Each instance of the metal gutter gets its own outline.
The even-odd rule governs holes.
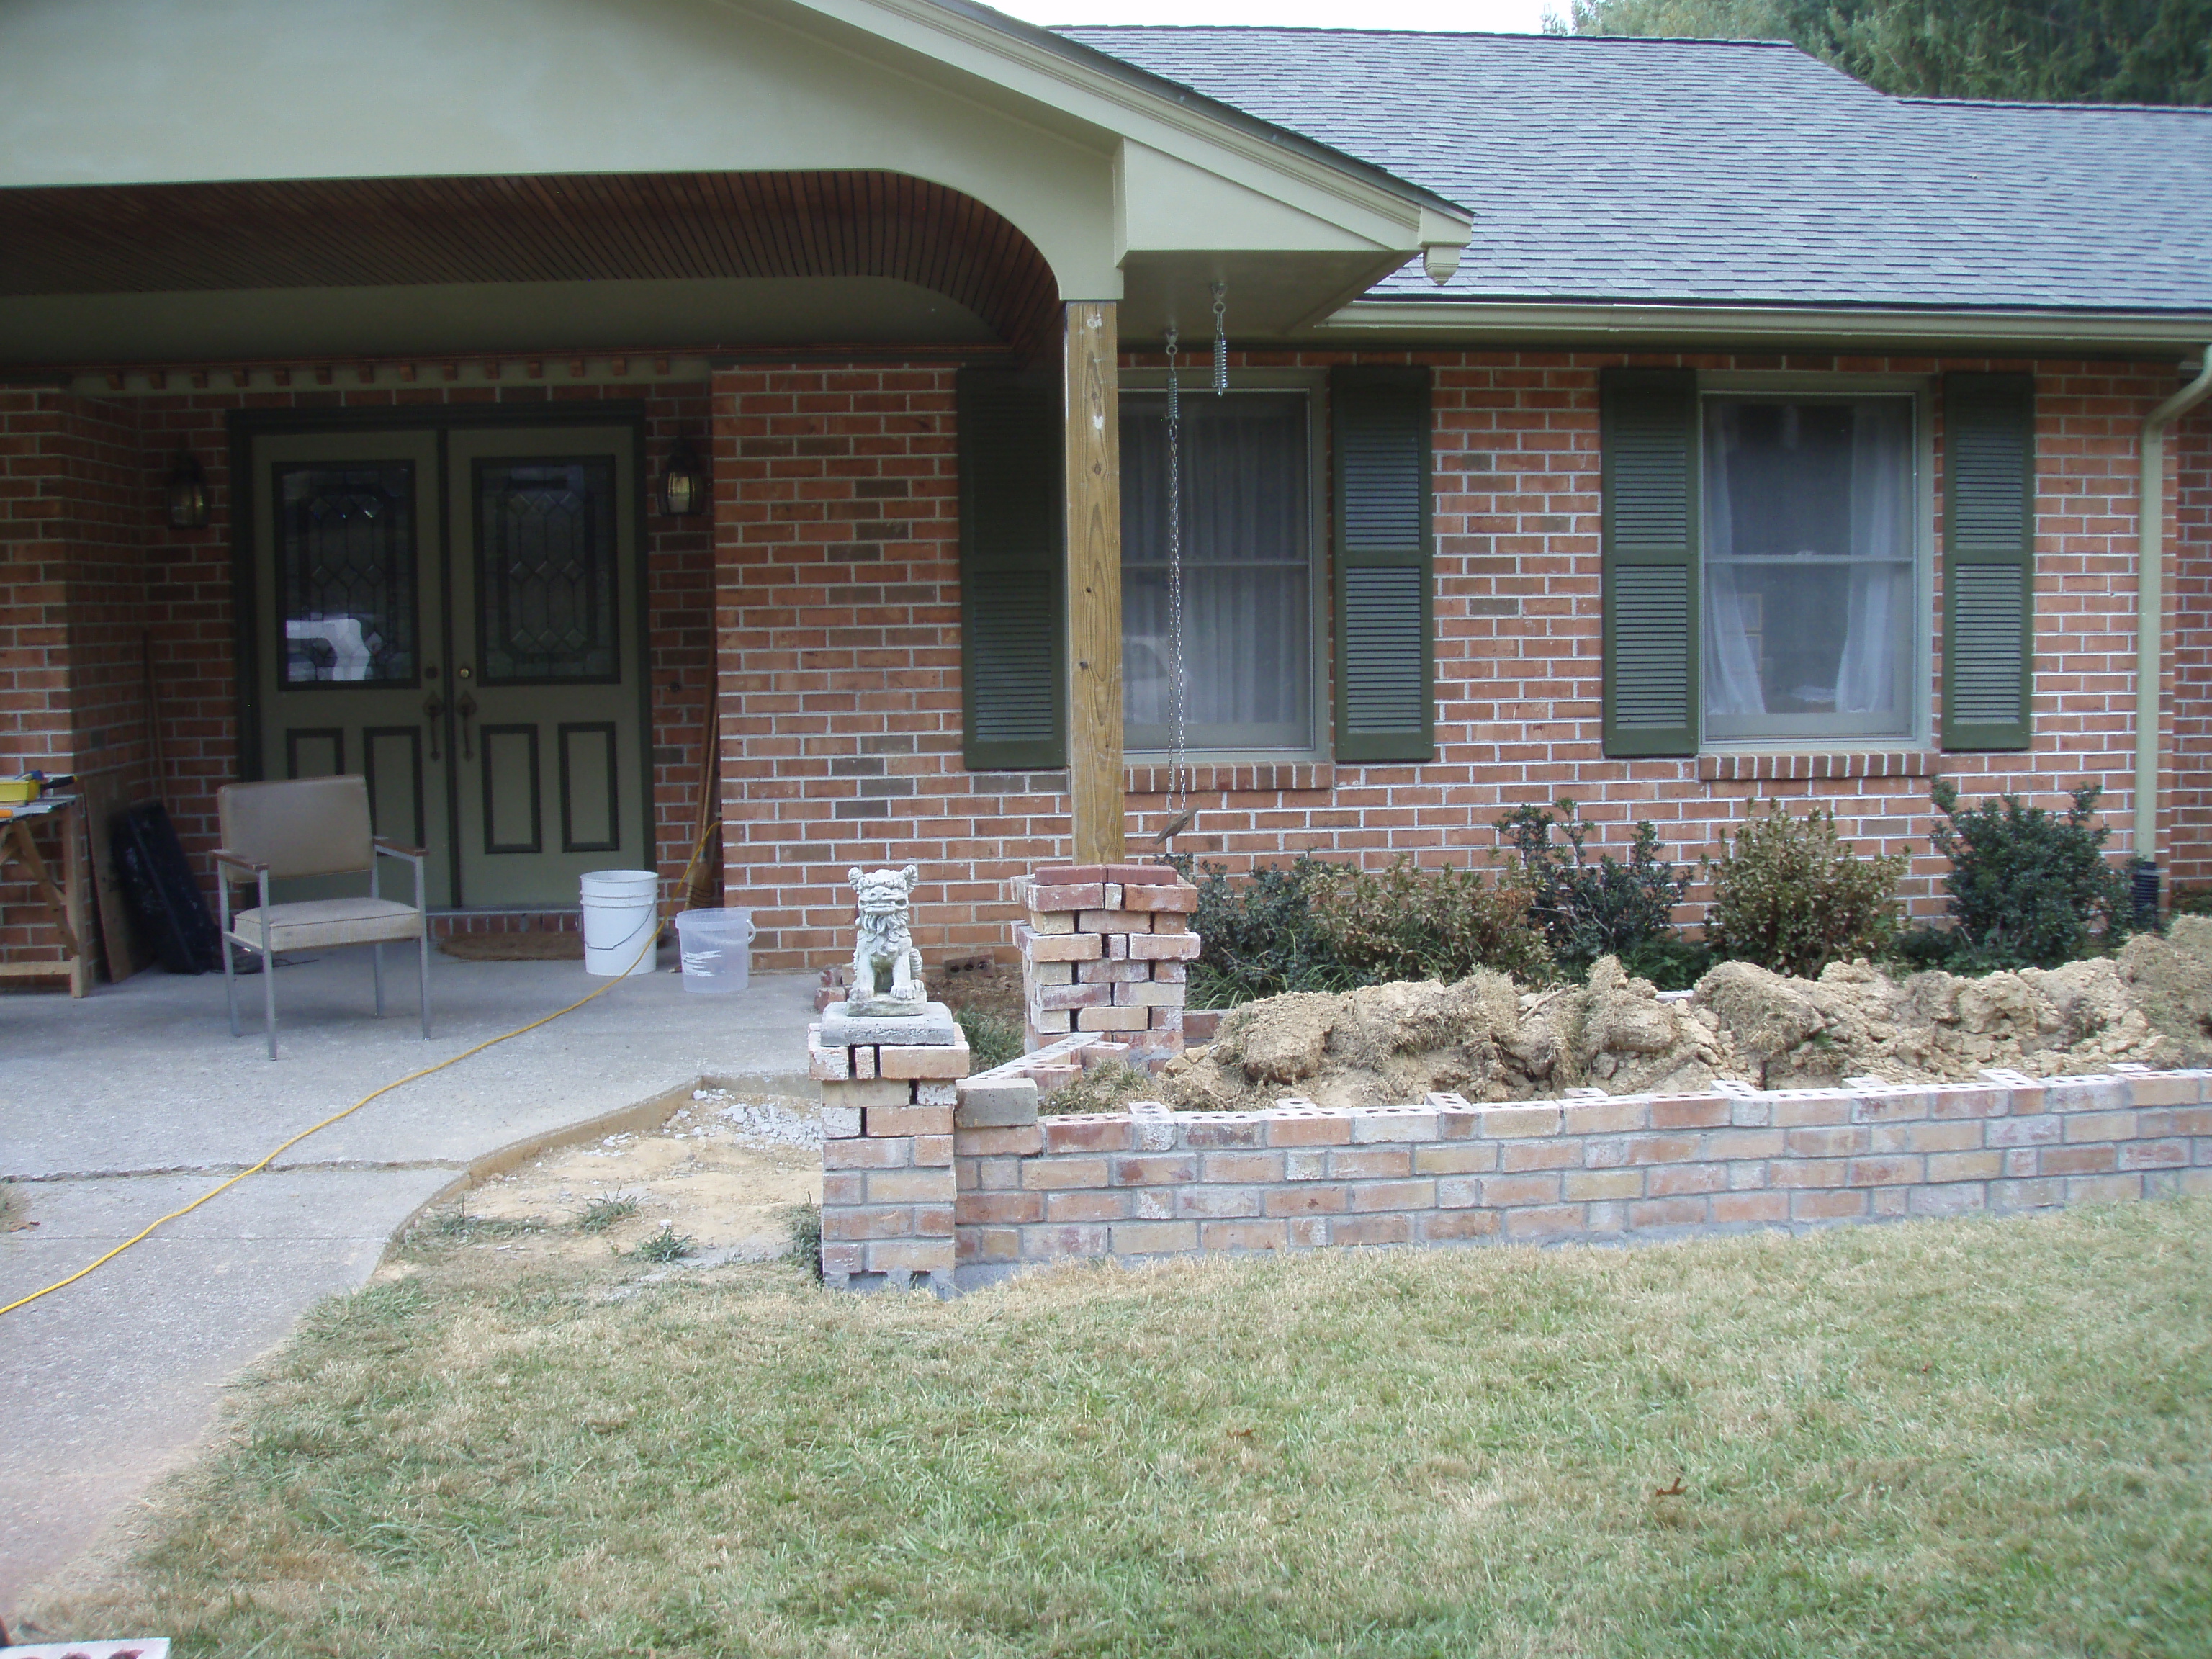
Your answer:
[[[2103,354],[2141,349],[2161,355],[2212,338],[2212,312],[2157,313],[2017,308],[1979,310],[1891,307],[1737,306],[1704,304],[1461,301],[1439,299],[1357,300],[1330,314],[1312,331],[1319,337],[1404,336],[1457,345],[1474,337],[1498,343],[1585,340],[1620,345],[1833,345],[1917,349],[2012,347],[2043,351],[2075,349]]]
[[[2162,708],[2164,452],[2167,427],[2212,393],[2212,344],[2208,344],[2195,379],[2151,410],[2143,419],[2139,450],[2136,702],[2135,720],[2134,837],[2137,856],[2154,861],[2157,851],[2158,767]],[[2137,905],[2156,910],[2158,880],[2154,866],[2147,872],[2148,895],[2139,886]]]

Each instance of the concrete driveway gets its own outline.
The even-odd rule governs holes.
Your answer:
[[[362,1283],[397,1227],[480,1160],[691,1087],[702,1077],[744,1080],[783,1093],[812,1091],[803,1075],[812,976],[766,976],[736,995],[687,994],[673,972],[622,981],[586,1008],[381,1098],[79,1283],[0,1320],[0,1619],[11,1623],[27,1587],[59,1570],[205,1432],[228,1379],[281,1339],[313,1301]],[[410,963],[391,975],[387,1018],[374,1019],[368,952],[356,949],[302,960],[277,972],[280,1060],[270,1062],[259,1038],[258,979],[240,982],[246,1036],[228,1036],[221,976],[173,977],[153,970],[76,1002],[56,994],[0,994],[0,1178],[11,1180],[25,1229],[0,1235],[0,1304],[70,1273],[128,1235],[371,1090],[569,1003],[599,984],[575,962],[475,963],[432,959],[433,1041],[420,1039]]]

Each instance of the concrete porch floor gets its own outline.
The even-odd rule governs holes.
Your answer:
[[[397,1226],[478,1158],[642,1103],[705,1076],[753,1080],[767,1092],[803,1093],[812,975],[758,976],[744,994],[687,994],[664,947],[661,971],[618,982],[587,1007],[385,1097],[70,1287],[0,1320],[0,1618],[12,1627],[26,1588],[57,1572],[206,1431],[228,1380],[287,1334],[314,1300],[362,1283]],[[419,1037],[412,959],[390,953],[386,1018],[374,1018],[369,951],[356,948],[301,958],[276,975],[279,1060],[270,1062],[260,1038],[260,981],[240,980],[242,1037],[228,1036],[222,976],[174,977],[153,970],[81,1000],[27,992],[0,995],[0,1168],[32,1229],[0,1235],[0,1304],[69,1274],[118,1241],[374,1088],[573,1002],[599,984],[576,962],[431,962],[432,1041]]]

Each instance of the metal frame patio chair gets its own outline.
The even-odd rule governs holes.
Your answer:
[[[276,1059],[274,958],[278,951],[368,944],[374,948],[377,1016],[385,1014],[383,944],[413,939],[418,943],[422,1035],[431,1036],[428,984],[429,947],[425,898],[425,853],[373,835],[366,781],[357,775],[313,779],[224,786],[217,795],[222,845],[216,852],[226,994],[233,1037],[240,1034],[231,944],[259,952],[269,1058]],[[370,876],[368,896],[270,902],[270,880],[365,872]],[[398,858],[413,865],[414,903],[410,906],[380,895],[380,859]],[[233,915],[230,907],[233,876],[258,884],[258,905]]]

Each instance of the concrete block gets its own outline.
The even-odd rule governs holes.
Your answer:
[[[955,1121],[957,1129],[976,1129],[1020,1126],[1036,1123],[1039,1094],[1035,1080],[1026,1077],[995,1078],[989,1082],[965,1081],[954,1085],[958,1097]]]

